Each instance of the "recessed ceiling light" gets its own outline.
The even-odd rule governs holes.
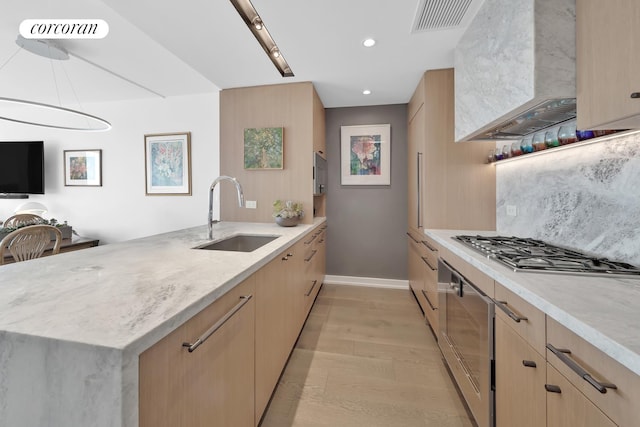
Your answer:
[[[371,91],[367,89],[366,89],[361,92],[365,95],[367,95],[371,94]]]
[[[375,45],[376,43],[376,41],[374,39],[370,38],[363,40],[363,45],[366,47],[371,47]]]

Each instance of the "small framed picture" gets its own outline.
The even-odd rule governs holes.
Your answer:
[[[270,128],[248,128],[244,130],[244,168],[248,170],[256,170],[283,169],[283,145],[284,127],[272,127]]]
[[[146,195],[191,195],[191,164],[190,141],[190,132],[182,133],[154,134],[145,135],[145,165]]]
[[[101,157],[102,150],[64,150],[64,166],[65,186],[102,186]]]
[[[341,185],[390,185],[390,124],[373,125],[341,126]]]

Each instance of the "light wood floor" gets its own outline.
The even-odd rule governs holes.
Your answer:
[[[352,426],[409,427],[417,426],[450,427],[473,427],[472,423],[448,374],[433,335],[425,324],[419,308],[410,291],[349,286],[324,285],[317,299],[263,419],[261,427],[348,427]]]

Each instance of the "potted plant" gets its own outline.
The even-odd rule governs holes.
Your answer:
[[[299,220],[304,216],[303,205],[300,203],[289,200],[284,201],[280,200],[276,200],[273,204],[273,216],[277,224],[284,227],[296,226]]]

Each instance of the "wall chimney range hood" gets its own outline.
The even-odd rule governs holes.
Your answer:
[[[525,136],[576,118],[575,21],[575,0],[485,0],[479,11],[456,47],[455,56],[455,141],[520,139]]]

